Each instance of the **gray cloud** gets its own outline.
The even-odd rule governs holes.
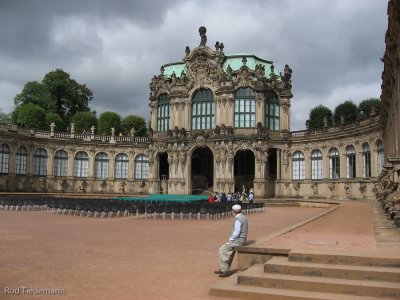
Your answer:
[[[251,1],[227,0],[205,1],[129,1],[83,0],[65,1],[43,0],[32,1],[2,0],[0,5],[0,106],[4,113],[13,110],[13,98],[28,80],[41,80],[46,73],[57,68],[62,68],[78,81],[86,84],[95,92],[91,107],[99,113],[108,110],[117,112],[124,116],[130,114],[139,114],[148,118],[149,82],[163,64],[182,60],[186,44],[192,49],[199,45],[198,26],[207,26],[208,45],[212,46],[217,40],[225,43],[225,54],[238,53],[251,53],[274,62],[276,69],[280,72],[285,64],[289,64],[293,71],[292,130],[302,129],[311,108],[321,103],[333,109],[338,104],[348,99],[358,101],[370,97],[379,97],[383,65],[379,59],[384,53],[384,37],[387,24],[386,1],[376,0],[367,1],[359,0]]]

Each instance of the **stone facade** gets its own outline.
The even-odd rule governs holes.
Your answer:
[[[388,27],[385,38],[386,46],[386,50],[383,58],[384,66],[384,70],[382,74],[382,92],[381,96],[382,104],[382,121],[384,130],[385,152],[385,157],[387,157],[387,163],[386,168],[393,170],[394,182],[400,182],[400,102],[400,73],[399,69],[400,63],[400,47],[399,43],[400,29],[400,8],[399,1],[392,0],[388,2]]]
[[[192,50],[186,46],[183,61],[162,66],[159,75],[153,77],[150,86],[151,127],[148,138],[107,136],[98,136],[93,133],[84,135],[56,132],[53,126],[49,132],[26,130],[12,126],[0,126],[1,163],[0,178],[0,192],[40,192],[138,194],[155,193],[188,194],[205,191],[254,191],[256,197],[360,199],[372,198],[374,185],[383,165],[383,133],[381,116],[374,115],[350,124],[342,124],[314,130],[290,131],[290,110],[292,95],[291,89],[292,71],[287,64],[279,75],[275,70],[272,62],[252,55],[225,55],[223,43],[217,42],[214,50],[207,46],[206,28],[200,27],[200,45]]]

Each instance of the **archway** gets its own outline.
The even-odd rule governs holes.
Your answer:
[[[242,191],[245,187],[247,194],[249,191],[249,189],[253,187],[253,183],[255,175],[255,160],[254,153],[250,150],[240,150],[235,154],[234,161],[234,175],[235,187],[236,191]]]
[[[158,176],[160,181],[160,193],[168,193],[168,186],[169,172],[168,153],[164,152],[159,154],[159,172]]]
[[[213,153],[208,147],[196,148],[192,154],[191,165],[191,176],[192,190],[192,194],[200,194],[206,191],[213,191],[214,168],[214,164]]]

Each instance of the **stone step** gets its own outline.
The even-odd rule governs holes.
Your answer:
[[[251,267],[238,275],[238,284],[270,288],[274,288],[288,290],[296,290],[312,292],[320,292],[334,294],[341,294],[355,296],[363,296],[400,299],[400,284],[393,282],[355,280],[331,278],[277,274],[260,272],[260,268],[258,264],[256,267]]]
[[[370,266],[400,268],[400,251],[397,249],[382,249],[359,251],[356,253],[349,253],[349,251],[343,250],[336,250],[324,249],[322,255],[321,250],[307,250],[304,249],[300,250],[292,250],[289,254],[289,261],[296,262],[304,262],[315,263],[332,264],[349,265]]]
[[[297,262],[289,261],[287,257],[280,257],[276,256],[268,260],[264,265],[264,272],[269,273],[274,273],[290,275],[294,275],[318,277],[339,278],[346,279],[383,281],[392,282],[400,282],[400,268],[377,267],[373,266],[342,265]]]
[[[315,292],[296,290],[291,290],[272,288],[259,287],[242,285],[238,285],[238,277],[240,273],[236,273],[228,278],[226,278],[217,283],[211,288],[209,293],[214,296],[234,298],[258,300],[382,300],[382,298],[366,296],[345,295],[330,293]],[[262,273],[263,266],[260,263],[259,268],[259,272]],[[394,300],[397,298],[383,298],[386,300]]]

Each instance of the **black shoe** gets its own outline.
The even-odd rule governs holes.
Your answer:
[[[233,273],[229,271],[226,271],[222,272],[220,275],[219,273],[219,277],[227,277],[231,275]]]

